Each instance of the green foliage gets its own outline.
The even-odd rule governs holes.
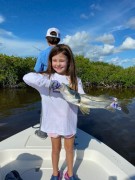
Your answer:
[[[134,67],[130,67],[125,69],[119,66],[115,66],[115,65],[102,62],[94,62],[80,55],[76,55],[75,58],[76,62],[77,72],[78,76],[82,79],[84,85],[88,86],[92,86],[111,87],[116,87],[123,88],[123,87],[127,88],[131,87],[135,87],[135,65]]]
[[[27,73],[28,72],[33,71],[34,66],[35,62],[35,59],[30,57],[26,58],[22,58],[18,57],[4,55],[0,54],[0,87],[18,87],[19,83],[21,84],[23,75]]]
[[[126,88],[135,87],[135,65],[134,67],[130,67],[125,69],[119,66],[117,66],[110,64],[102,62],[95,62],[91,61],[87,58],[83,58],[85,57],[81,55],[75,55],[75,59],[77,72],[77,75],[81,78],[84,85],[87,86],[94,87],[92,86],[111,87],[117,87]],[[0,87],[24,87],[24,84],[22,78],[26,73],[33,71],[36,60],[36,59],[32,57],[20,58],[22,57],[9,56],[0,54]]]

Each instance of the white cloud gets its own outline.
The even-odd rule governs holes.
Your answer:
[[[91,12],[87,15],[84,13],[83,12],[80,16],[81,19],[86,19],[86,20],[90,18],[95,16],[95,13],[93,12]]]
[[[135,29],[135,17],[133,17],[127,22],[127,26],[132,29]]]
[[[86,52],[85,50],[84,56],[91,59],[91,60],[98,61],[99,61],[99,59],[102,55],[102,47],[100,46],[96,46],[98,45],[92,46],[92,45],[88,47],[87,50]]]
[[[88,14],[82,13],[80,16],[80,18],[85,19],[89,19],[90,17],[94,17],[97,11],[101,11],[102,9],[100,5],[98,4],[91,4],[90,7],[90,12]]]
[[[127,37],[120,47],[119,49],[122,51],[123,50],[131,50],[135,49],[135,39],[131,38],[132,37]]]
[[[91,4],[90,7],[90,9],[95,10],[101,11],[102,9],[102,7],[98,4]]]
[[[2,23],[6,20],[5,19],[1,14],[0,16],[0,23]]]
[[[107,44],[113,44],[115,41],[114,36],[111,34],[104,34],[104,35],[97,37],[96,40],[97,41]]]
[[[75,35],[71,36],[67,35],[63,40],[63,43],[68,44],[72,49],[74,54],[79,54],[84,55],[84,57],[90,58],[92,60],[98,61],[99,59],[103,59],[103,56],[106,56],[112,54],[114,50],[114,46],[106,44],[102,46],[94,45],[93,46],[90,42],[90,38],[89,34],[84,31],[80,32],[77,32]]]
[[[42,50],[43,50],[45,45],[43,45],[45,44],[41,42],[29,41],[30,40],[14,39],[4,38],[0,37],[0,41],[2,44],[0,49],[0,53],[7,54],[7,55],[11,55],[23,57],[30,56],[36,56],[40,53],[39,52],[38,48]]]
[[[25,40],[21,39],[15,35],[10,31],[8,31],[4,29],[0,29],[0,53],[6,54],[8,55],[21,56],[25,57],[26,56],[37,56],[39,53],[40,49],[43,50],[45,45],[44,43],[40,42],[33,41],[29,40]]]
[[[123,25],[119,25],[114,27],[113,27],[111,31],[112,32],[123,30],[127,28],[128,27],[126,27]]]
[[[11,31],[3,30],[5,29],[0,29],[0,37],[4,37],[17,38]]]
[[[124,67],[124,68],[129,67],[134,65],[135,67],[135,58],[129,58],[131,59],[127,58],[123,59],[117,56],[115,57],[110,59],[106,61],[106,62],[116,65]]]
[[[84,31],[80,32],[78,32],[74,35],[72,36],[68,35],[63,39],[63,43],[67,44],[73,49],[74,53],[79,54],[84,54],[84,53],[87,49],[88,48],[90,39],[89,34]]]
[[[92,46],[92,45],[87,48],[87,51],[85,51],[84,56],[91,59],[91,60],[96,61],[104,61],[102,60],[106,58],[104,57],[114,54],[115,50],[115,47],[111,45],[106,44],[102,46],[96,46],[98,45]]]
[[[121,25],[116,26],[112,28],[111,32],[119,31],[129,29],[135,29],[135,17],[130,18],[126,23],[125,23]]]
[[[80,18],[85,19],[89,19],[89,16],[83,13],[83,14],[80,15]]]
[[[102,55],[110,55],[114,53],[114,46],[112,45],[105,44],[102,50]]]
[[[105,61],[108,55],[109,56],[119,53],[123,51],[131,49],[135,49],[135,40],[129,37],[124,41],[120,47],[116,47],[113,45],[111,45],[111,42],[114,42],[114,38],[113,35],[109,34],[109,35],[104,34],[104,35],[97,38],[97,39],[101,41],[101,39],[103,43],[105,42],[109,42],[110,44],[97,45],[93,44],[95,42],[91,41],[89,34],[84,31],[82,32],[77,32],[75,35],[71,36],[68,35],[63,39],[63,43],[68,44],[72,49],[74,54],[79,54],[83,55],[91,60],[96,61]],[[132,62],[132,64],[135,64],[135,59],[121,59],[118,57],[117,57],[109,60],[107,61],[110,63],[112,63],[116,65],[126,66],[128,63],[130,66],[129,62]]]
[[[94,46],[89,46],[87,49],[87,51],[85,51],[84,56],[90,58],[91,60],[98,61],[103,60],[104,57],[110,55],[112,55],[114,52],[114,46],[105,44],[104,46],[96,46],[98,45]]]
[[[135,49],[135,40],[130,37],[126,38],[126,39],[122,44],[121,46],[116,48],[114,45],[111,45],[111,41],[112,43],[114,41],[113,36],[104,34],[104,35],[97,38],[99,40],[103,42],[103,43],[108,42],[110,42],[107,44],[99,45],[95,45],[95,43],[88,33],[84,31],[80,32],[76,32],[73,36],[68,35],[60,42],[63,43],[68,44],[72,49],[74,54],[79,54],[90,59],[90,60],[97,61],[105,61],[106,57],[119,52],[131,49]],[[43,42],[38,42],[27,40],[23,40],[17,37],[11,32],[3,30],[0,29],[0,53],[3,53],[8,55],[23,56],[23,57],[30,56],[37,56],[39,53],[39,49],[42,50],[46,48],[47,46],[48,45]],[[130,63],[128,62],[132,62],[132,64],[135,64],[135,58],[131,60],[127,59],[121,59],[118,57],[108,60],[109,63],[112,63],[116,65],[125,65]]]

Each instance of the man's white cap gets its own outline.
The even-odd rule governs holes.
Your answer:
[[[47,38],[47,36],[52,37],[60,38],[60,31],[56,28],[49,28],[47,31],[46,36]],[[52,31],[56,32],[56,35],[52,35],[51,32],[54,32]]]

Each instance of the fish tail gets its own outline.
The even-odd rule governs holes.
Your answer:
[[[79,106],[81,112],[84,114],[89,114],[90,112],[90,108],[86,107],[85,107],[82,105]]]
[[[120,105],[122,112],[123,112],[127,114],[129,113],[129,109],[128,108],[125,104],[121,104],[121,107]]]

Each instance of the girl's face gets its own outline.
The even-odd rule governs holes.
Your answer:
[[[60,53],[52,57],[52,67],[57,73],[62,75],[66,75],[67,70],[68,66],[68,59],[64,54]]]

